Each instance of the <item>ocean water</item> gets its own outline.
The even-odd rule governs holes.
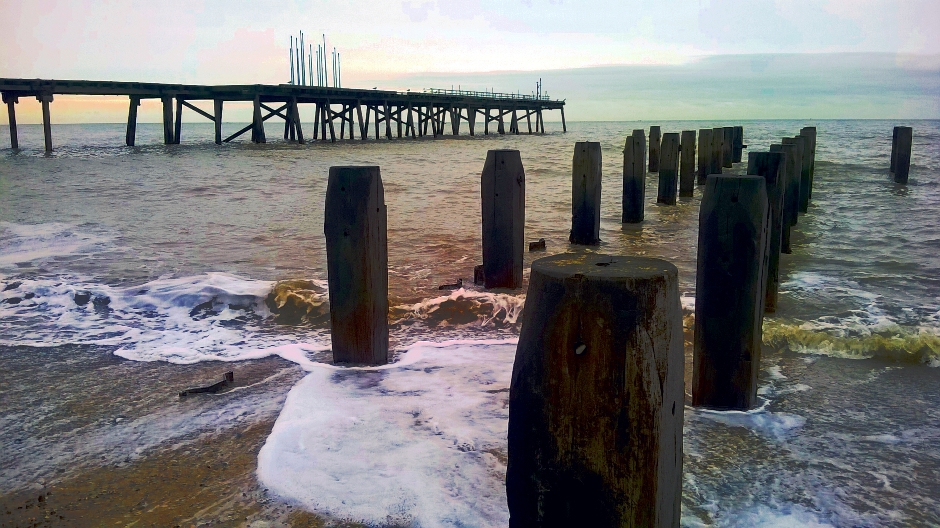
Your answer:
[[[148,450],[175,448],[186,434],[229,430],[260,416],[280,416],[259,458],[258,479],[287,500],[328,516],[382,524],[422,526],[505,526],[504,489],[508,384],[526,290],[488,292],[472,286],[473,265],[481,263],[479,177],[487,149],[519,148],[526,170],[526,239],[546,238],[547,253],[526,253],[526,265],[543,254],[582,250],[569,245],[571,159],[575,140],[600,141],[605,155],[600,252],[666,258],[678,267],[687,325],[691,329],[699,194],[674,206],[656,205],[657,175],[648,176],[646,221],[637,227],[620,225],[621,143],[631,130],[658,124],[667,132],[743,123],[749,151],[760,150],[810,124],[819,128],[813,204],[793,231],[793,255],[782,255],[780,309],[765,321],[760,408],[743,414],[686,408],[683,507],[684,526],[895,526],[940,524],[940,368],[940,125],[940,121],[750,121],[734,122],[570,123],[568,133],[297,145],[280,141],[278,127],[268,125],[269,144],[212,144],[211,125],[184,124],[181,145],[162,146],[160,125],[140,124],[137,148],[123,147],[123,125],[55,125],[55,152],[43,154],[40,126],[21,126],[19,152],[0,150],[0,437],[0,494],[59,477],[85,465],[130,459]],[[390,330],[395,362],[381,369],[331,366],[322,213],[329,166],[372,163],[381,166],[388,209]],[[260,368],[257,382],[202,404],[155,398],[111,405],[84,403],[108,399],[105,376],[172,376],[218,361],[239,365],[276,356],[300,366],[307,375]],[[897,186],[886,176],[892,126],[914,126],[914,147],[909,185]],[[453,292],[437,289],[459,277],[467,287]],[[0,128],[0,144],[9,145],[7,128]],[[51,372],[70,383],[50,383]]]

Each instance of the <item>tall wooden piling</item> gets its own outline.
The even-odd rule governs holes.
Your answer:
[[[388,332],[387,213],[379,167],[375,166],[330,167],[325,206],[324,230],[326,238],[327,262],[331,323],[331,335],[334,363],[385,364],[388,358]]]
[[[913,131],[911,127],[896,127],[896,148],[892,148],[896,151],[896,160],[895,158],[893,178],[896,183],[905,184],[908,182],[912,149]]]
[[[696,132],[692,130],[681,132],[680,155],[679,197],[692,197],[696,181],[695,165],[696,155]]]
[[[711,174],[722,174],[723,160],[722,155],[724,136],[724,131],[723,127],[713,128],[712,141],[711,166]]]
[[[650,126],[649,147],[649,155],[648,164],[649,172],[654,173],[659,173],[661,150],[661,126]]]
[[[482,235],[483,262],[486,288],[518,288],[522,286],[523,270],[525,205],[525,174],[519,150],[489,150],[481,177]]]
[[[742,161],[743,147],[744,149],[743,138],[743,126],[733,126],[733,162],[738,163]]]
[[[785,154],[781,152],[749,152],[747,174],[761,176],[765,179],[768,210],[768,220],[767,227],[768,231],[765,257],[767,261],[764,309],[765,313],[775,313],[778,301],[779,279],[779,263],[782,244],[782,238],[784,219],[784,203],[787,171]]]
[[[223,99],[214,99],[214,118],[215,140],[216,145],[222,145],[222,123],[223,103]]]
[[[812,195],[814,180],[814,173],[816,149],[816,127],[803,127],[800,132],[800,135],[807,138],[809,153],[807,163],[807,169],[809,173],[809,186],[807,194],[808,200],[812,201]]]
[[[129,107],[125,142],[127,146],[134,146],[135,144],[138,107],[140,106],[140,97],[130,96],[129,101]]]
[[[898,144],[898,135],[900,127],[896,125],[893,129],[893,133],[892,137],[891,148],[890,163],[889,174],[894,175],[896,171],[897,150]]]
[[[260,97],[256,95],[254,99],[253,108],[254,108],[252,126],[252,141],[256,143],[266,143],[263,119],[261,109]],[[332,127],[332,120],[330,120],[330,124]]]
[[[776,144],[770,146],[770,152],[776,152],[783,153],[785,158],[785,176],[780,180],[784,182],[781,236],[781,253],[792,254],[791,229],[796,224],[798,213],[799,183],[799,173],[796,166],[796,146],[792,144]]]
[[[680,138],[678,133],[667,133],[662,136],[661,149],[661,155],[658,186],[657,202],[669,205],[676,205],[679,170],[679,142]]]
[[[569,240],[572,244],[593,245],[600,243],[599,233],[602,180],[602,159],[601,146],[599,142],[576,142],[572,165],[572,224]]]
[[[15,110],[15,106],[18,102],[18,97],[7,93],[2,93],[2,101],[7,105],[9,129],[10,133],[11,147],[13,149],[18,149],[18,138],[16,118]]]
[[[731,168],[733,165],[734,141],[734,127],[722,127],[722,148],[721,153],[722,167],[727,168]]]
[[[506,488],[511,528],[586,526],[599,527],[679,527],[682,478],[682,433],[684,412],[682,323],[676,267],[659,259],[591,254],[560,254],[533,261],[522,326],[513,367],[509,399],[508,453]]]
[[[705,185],[707,176],[711,174],[711,154],[712,136],[713,132],[712,129],[699,129],[699,136],[698,159],[698,170],[697,172],[699,185]]]
[[[800,191],[799,210],[802,214],[807,212],[810,199],[810,156],[811,154],[809,137],[799,135],[794,137],[798,146],[800,162]]]
[[[802,166],[803,142],[794,137],[784,137],[782,141],[783,146],[793,145],[793,164],[788,163],[788,183],[794,187],[790,192],[795,192],[793,199],[787,198],[787,208],[791,210],[791,217],[792,225],[797,225],[798,221],[799,213],[804,211],[801,209],[803,190],[802,189]]]
[[[174,144],[173,118],[173,96],[161,96],[163,115],[164,144]]]
[[[644,129],[635,129],[632,135],[627,137],[625,144],[623,162],[622,213],[622,223],[638,223],[644,221],[645,211],[646,165],[646,141]]]
[[[765,178],[758,176],[731,176],[713,175],[707,179],[700,211],[697,264],[692,395],[693,404],[712,408],[745,410],[755,406],[762,337],[761,329],[764,301],[764,251],[767,229],[767,201]]]
[[[181,140],[182,111],[183,107],[183,98],[177,95],[176,100],[175,127],[174,130],[174,144],[179,144]]]
[[[43,124],[43,128],[45,152],[52,152],[53,148],[51,129],[50,104],[53,100],[53,94],[42,94],[36,97],[41,103]]]

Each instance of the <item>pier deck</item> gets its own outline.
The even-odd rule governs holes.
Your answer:
[[[14,79],[0,78],[0,92],[8,110],[12,148],[18,148],[15,114],[15,105],[20,98],[35,97],[42,103],[46,151],[52,151],[50,107],[55,95],[82,95],[125,96],[129,98],[126,144],[133,147],[136,135],[137,109],[142,99],[160,99],[163,104],[164,143],[171,144],[180,142],[182,112],[184,107],[214,122],[216,143],[228,142],[250,131],[253,142],[262,143],[266,141],[263,122],[273,117],[285,120],[284,138],[304,143],[305,138],[298,110],[300,104],[314,104],[316,108],[312,131],[306,139],[334,141],[338,139],[368,139],[373,128],[375,138],[442,136],[449,122],[451,135],[459,135],[461,123],[466,122],[470,136],[475,135],[477,118],[481,116],[485,134],[490,134],[490,124],[495,124],[497,134],[519,134],[524,119],[527,133],[539,133],[544,133],[543,111],[561,111],[562,129],[566,131],[564,112],[565,101],[515,94],[432,89],[419,92],[408,92],[290,85],[202,85],[76,80]],[[226,137],[222,136],[222,109],[226,101],[252,101],[254,106],[252,123]],[[214,101],[214,112],[210,113],[193,105],[190,101]]]

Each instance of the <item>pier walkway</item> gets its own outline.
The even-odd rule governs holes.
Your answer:
[[[490,134],[492,124],[498,134],[519,134],[524,125],[527,134],[539,133],[545,133],[543,113],[552,110],[561,111],[562,128],[565,132],[564,101],[518,94],[431,89],[420,92],[406,92],[290,85],[198,85],[76,80],[12,79],[0,78],[0,92],[8,110],[12,148],[18,148],[15,107],[20,98],[35,97],[41,102],[46,151],[52,151],[50,105],[55,95],[82,95],[125,96],[129,98],[126,144],[133,147],[136,138],[137,109],[142,99],[161,99],[163,106],[164,143],[180,144],[182,112],[184,108],[215,122],[215,143],[222,144],[250,132],[252,141],[263,144],[266,140],[263,122],[273,117],[285,120],[284,138],[302,143],[306,140],[367,139],[374,128],[374,138],[442,136],[449,122],[451,135],[459,135],[461,124],[466,122],[469,135],[476,135],[477,117],[481,118],[484,134]],[[224,137],[222,130],[223,104],[228,101],[253,101],[253,119],[248,125]],[[298,109],[300,104],[313,104],[316,108],[312,131],[305,136]],[[213,113],[192,105],[196,101],[213,101]]]

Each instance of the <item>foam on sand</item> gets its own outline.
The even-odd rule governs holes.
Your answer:
[[[259,457],[258,476],[264,486],[306,508],[331,517],[382,525],[507,527],[508,521],[505,491],[509,387],[515,350],[515,340],[497,341],[458,341],[416,344],[401,356],[401,362],[377,368],[344,368],[321,364],[311,364],[311,372],[290,391],[283,409]]]

